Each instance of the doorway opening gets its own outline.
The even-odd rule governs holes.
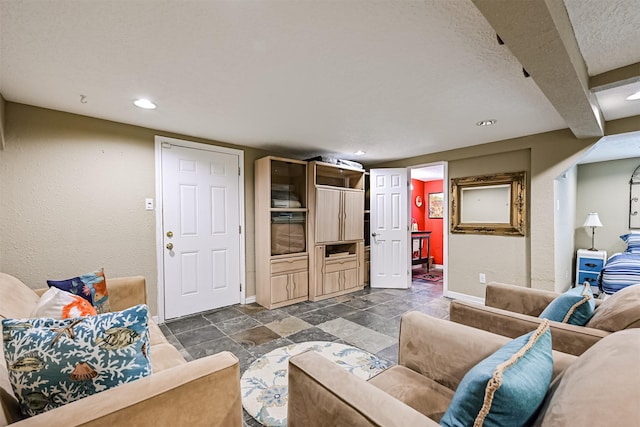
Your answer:
[[[410,213],[412,282],[423,281],[434,283],[442,283],[443,290],[446,294],[446,259],[448,212],[448,205],[447,166],[446,162],[439,162],[411,167],[410,174],[411,178],[410,183],[409,211]]]

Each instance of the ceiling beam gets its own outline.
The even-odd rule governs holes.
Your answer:
[[[590,77],[589,82],[591,90],[595,92],[633,83],[640,81],[640,63],[636,63],[630,65],[612,70]]]
[[[577,138],[598,137],[604,135],[604,120],[595,95],[589,89],[589,78],[587,69],[575,38],[574,32],[563,2],[559,0],[530,0],[524,1],[502,0],[472,0],[510,50],[542,91],[567,124]]]

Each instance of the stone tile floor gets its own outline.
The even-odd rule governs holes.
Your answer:
[[[270,351],[289,344],[307,341],[331,341],[354,345],[397,364],[398,339],[400,316],[406,311],[417,310],[446,320],[449,315],[449,300],[442,296],[442,284],[415,280],[409,290],[367,288],[351,294],[316,302],[304,302],[278,309],[268,310],[258,304],[236,305],[169,321],[160,327],[169,341],[178,348],[188,361],[227,350],[235,354],[240,361],[241,374],[257,358]],[[261,425],[245,412],[243,421],[247,427]]]

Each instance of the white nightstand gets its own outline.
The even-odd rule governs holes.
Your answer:
[[[582,284],[586,281],[590,283],[594,294],[599,294],[598,283],[598,277],[607,259],[607,252],[603,250],[599,250],[577,249],[576,266],[576,285]]]

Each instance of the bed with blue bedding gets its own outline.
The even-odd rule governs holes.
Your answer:
[[[600,291],[608,294],[612,294],[630,285],[640,283],[640,254],[624,252],[614,254],[608,259],[600,273],[598,281]]]
[[[608,294],[612,294],[628,286],[640,283],[640,233],[630,233],[619,237],[627,244],[626,250],[621,253],[617,253],[613,255],[608,259],[600,273],[598,280],[598,284],[600,291]]]

